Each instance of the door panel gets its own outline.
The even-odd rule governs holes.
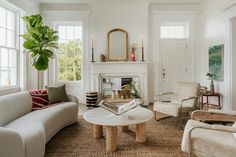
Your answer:
[[[161,88],[161,92],[166,92],[173,91],[176,83],[178,81],[187,81],[187,77],[188,69],[187,67],[188,63],[187,44],[187,40],[185,39],[165,39],[161,40]]]

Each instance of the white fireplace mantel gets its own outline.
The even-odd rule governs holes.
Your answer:
[[[147,105],[149,104],[148,93],[148,63],[150,62],[92,62],[90,68],[91,66],[91,76],[92,74],[91,81],[91,90],[98,91],[100,91],[101,82],[101,78],[105,76],[114,76],[129,77],[133,76],[141,78],[139,79],[139,83],[141,91],[141,94],[144,100],[144,104]]]

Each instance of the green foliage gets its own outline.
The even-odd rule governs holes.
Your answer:
[[[71,40],[67,42],[59,44],[58,61],[59,64],[58,65],[59,70],[58,71],[58,80],[61,81],[77,81],[81,80],[81,76],[82,56],[82,42],[78,39],[74,40]]]
[[[137,84],[135,83],[128,83],[130,84],[126,84],[120,88],[124,89],[123,90],[124,95],[128,97],[131,95],[133,98],[141,98],[141,97],[137,88]]]
[[[210,80],[214,80],[216,76],[215,74],[211,73],[207,73],[206,76],[208,76],[209,81]]]
[[[22,17],[22,18],[26,24],[26,34],[20,36],[25,39],[23,46],[26,50],[25,52],[30,53],[31,53],[32,60],[32,64],[37,70],[42,71],[48,69],[49,59],[54,57],[53,50],[58,48],[58,43],[57,45],[58,37],[57,32],[47,26],[44,26],[42,22],[42,16],[38,14],[39,15],[34,15]]]

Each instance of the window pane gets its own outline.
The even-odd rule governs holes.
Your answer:
[[[65,65],[65,60],[66,56],[65,55],[61,55],[59,56],[58,57],[58,68],[63,68],[67,65]]]
[[[5,28],[6,26],[6,9],[5,9],[1,7],[0,8],[0,26]]]
[[[0,28],[0,46],[6,46],[6,30],[2,28]],[[1,21],[1,20],[0,19],[0,21]]]
[[[81,79],[81,68],[77,68],[75,69],[76,81],[82,80]]]
[[[60,39],[66,39],[66,26],[59,26],[58,29],[58,34]]]
[[[13,67],[11,68],[16,67],[17,67],[17,51],[15,50],[9,50],[9,67]]]
[[[67,39],[70,40],[74,39],[74,27],[72,26],[67,26]]]
[[[9,75],[9,79],[10,83],[9,81],[10,86],[16,86],[17,84],[17,79],[16,81],[17,76],[17,72],[16,68],[10,68]]]
[[[7,28],[11,30],[15,30],[15,24],[16,20],[15,19],[15,13],[14,13],[11,11],[7,11]]]
[[[66,76],[64,68],[59,68],[58,71],[58,80],[61,81],[65,81],[66,80]]]
[[[82,27],[81,26],[77,26],[75,27],[75,31],[74,35],[75,35],[74,39],[82,39]]]
[[[81,80],[81,76],[82,48],[82,26],[59,26],[57,30],[64,31],[67,33],[60,32],[59,37],[61,33],[61,36],[59,41],[58,60],[58,80],[61,81],[76,81]],[[66,39],[62,39],[62,37],[66,34]]]
[[[74,80],[75,76],[72,68],[67,68],[66,71],[66,80],[70,81],[74,81],[75,79]]]
[[[160,33],[161,38],[186,38],[187,36],[187,26],[184,26],[187,24],[177,25],[179,24],[174,24],[172,25],[168,24],[165,26],[161,26]]]
[[[3,49],[2,47],[1,51],[1,55],[0,53],[1,61],[0,59],[1,63],[0,66],[1,64],[1,68],[7,68],[9,64],[8,63],[8,59],[9,61],[8,56],[8,50],[7,49]]]
[[[8,78],[9,74],[8,76],[9,72],[10,71],[6,68],[1,68],[0,71],[0,86],[3,87],[8,87],[10,82]]]
[[[15,38],[15,33],[11,31],[7,31],[7,46],[13,48],[15,48],[15,40],[16,36]]]

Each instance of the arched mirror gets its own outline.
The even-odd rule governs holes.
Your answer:
[[[128,59],[128,34],[125,30],[121,29],[114,29],[110,31],[109,31],[107,35],[107,37],[108,59],[110,61],[127,61]]]

